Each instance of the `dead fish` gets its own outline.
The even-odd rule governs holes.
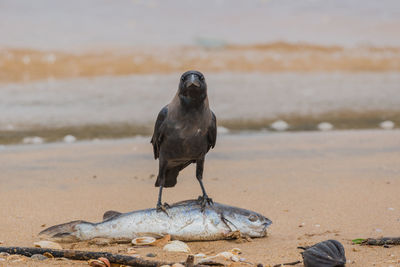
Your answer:
[[[345,252],[343,245],[339,242],[335,240],[327,240],[316,244],[310,247],[298,247],[304,249],[305,249],[302,253],[304,264],[305,267],[338,267],[345,266],[346,261]]]
[[[98,223],[92,223],[80,220],[53,226],[46,229],[39,233],[39,237],[49,238],[63,242],[71,242],[96,238],[123,239],[131,239],[143,236],[148,236],[161,237],[168,234],[174,239],[185,241],[213,240],[228,239],[231,232],[239,231],[243,235],[251,237],[264,237],[267,233],[267,227],[272,223],[269,219],[258,213],[244,209],[217,203],[206,207],[202,213],[200,203],[196,200],[186,200],[172,205],[168,210],[168,214],[163,212],[159,212],[155,209],[148,209],[124,213],[109,211],[104,214],[103,221]]]

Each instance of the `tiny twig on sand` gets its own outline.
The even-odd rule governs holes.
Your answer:
[[[49,253],[55,257],[60,257],[67,258],[73,260],[84,260],[97,259],[101,257],[107,258],[111,263],[115,263],[125,265],[140,267],[158,267],[162,265],[172,265],[172,263],[145,260],[140,258],[118,254],[116,254],[105,252],[92,252],[88,251],[68,250],[49,249],[33,247],[0,247],[0,252],[5,252],[11,254],[17,254],[25,256],[30,257],[35,254],[40,254]],[[193,262],[194,259],[189,256],[185,264],[189,267],[200,267],[203,265],[194,265]]]
[[[400,237],[383,237],[381,238],[373,239],[375,238],[368,238],[362,241],[361,244],[362,245],[382,246],[393,245],[400,245]]]
[[[279,264],[274,265],[273,267],[278,267],[288,265],[296,265],[302,262],[300,261],[294,261],[296,262],[292,262]]]

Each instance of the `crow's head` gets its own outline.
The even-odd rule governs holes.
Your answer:
[[[189,107],[197,107],[203,104],[205,99],[207,98],[207,87],[204,76],[203,74],[197,71],[188,71],[182,74],[179,86],[178,95],[180,99],[182,105]]]

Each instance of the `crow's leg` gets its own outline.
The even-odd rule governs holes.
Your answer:
[[[204,165],[204,157],[196,161],[196,176],[200,184],[203,195],[201,196],[199,196],[198,200],[200,203],[202,211],[204,211],[205,207],[208,203],[210,206],[213,202],[211,198],[209,198],[205,190],[202,180]]]
[[[158,177],[160,180],[160,187],[158,197],[157,205],[156,207],[158,212],[162,211],[168,215],[167,210],[170,206],[166,203],[162,204],[161,200],[162,198],[162,191],[164,186],[165,180],[165,176],[166,172],[167,162],[160,159],[159,164],[159,172]]]

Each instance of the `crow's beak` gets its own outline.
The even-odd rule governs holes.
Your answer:
[[[187,89],[188,88],[193,86],[197,87],[200,87],[200,82],[197,77],[193,74],[191,74],[187,81],[185,85]]]

